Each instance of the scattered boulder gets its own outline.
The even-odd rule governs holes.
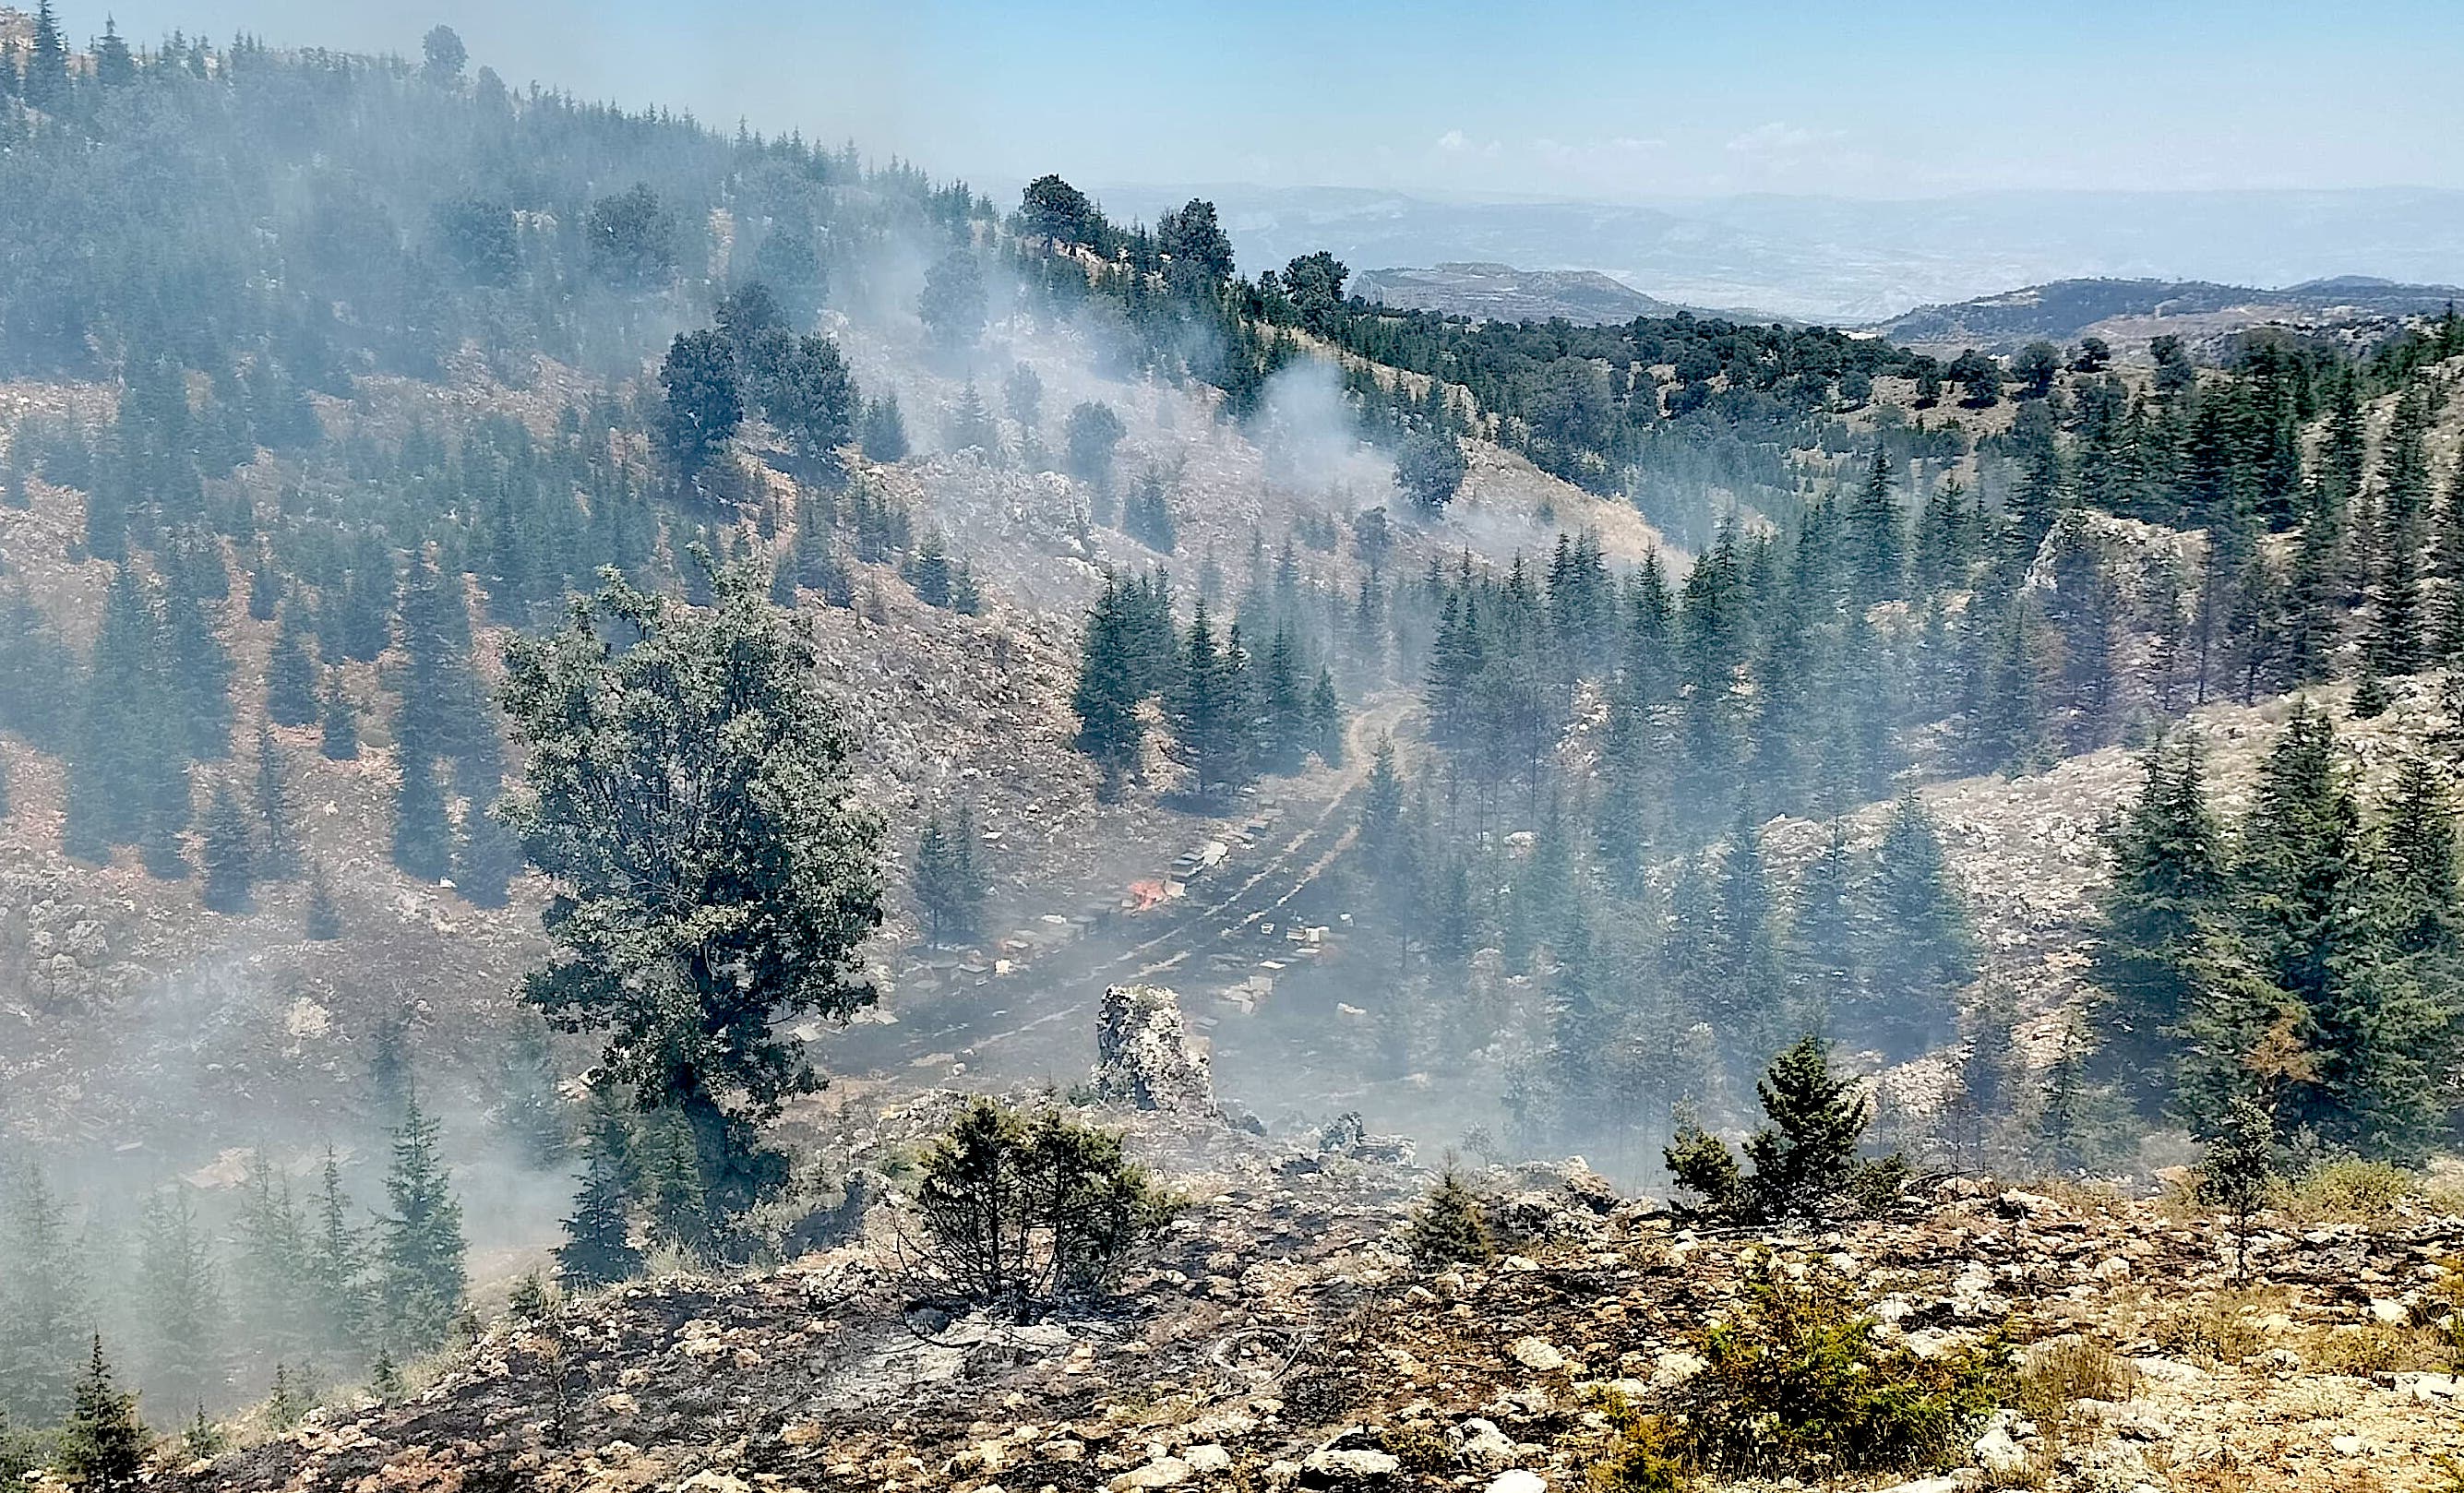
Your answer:
[[[1321,1129],[1319,1144],[1320,1154],[1339,1154],[1352,1160],[1409,1167],[1416,1160],[1416,1144],[1408,1137],[1374,1134],[1366,1131],[1364,1119],[1357,1111],[1348,1111],[1337,1116]]]
[[[1178,1458],[1165,1457],[1113,1478],[1108,1485],[1111,1493],[1139,1493],[1139,1491],[1173,1487],[1188,1481],[1193,1471],[1192,1464]]]
[[[1528,1335],[1517,1340],[1509,1350],[1509,1355],[1519,1364],[1536,1372],[1552,1372],[1565,1368],[1567,1360],[1561,1351],[1539,1337]]]
[[[1485,1472],[1504,1469],[1518,1457],[1518,1444],[1492,1421],[1477,1416],[1464,1421],[1459,1429],[1461,1442],[1459,1454],[1465,1465],[1475,1471]]]
[[[1147,1109],[1211,1115],[1218,1112],[1212,1087],[1209,1053],[1187,1037],[1177,993],[1163,986],[1133,984],[1107,988],[1098,1013],[1097,1061],[1092,1085],[1101,1100]]]
[[[1299,1480],[1304,1487],[1318,1489],[1341,1488],[1381,1482],[1394,1477],[1400,1469],[1400,1460],[1394,1455],[1376,1450],[1330,1448],[1316,1452],[1301,1464]]]

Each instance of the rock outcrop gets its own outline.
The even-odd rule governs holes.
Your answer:
[[[1098,1013],[1097,1062],[1092,1084],[1101,1100],[1141,1109],[1202,1114],[1217,1113],[1207,1050],[1187,1037],[1177,993],[1163,986],[1133,984],[1108,988]]]

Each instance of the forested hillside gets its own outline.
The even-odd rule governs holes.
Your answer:
[[[775,1261],[845,1234],[924,1151],[864,1173],[814,1136],[825,1070],[876,1084],[1074,1080],[1039,1046],[1115,977],[1182,982],[1259,1109],[1368,1140],[1362,1115],[1486,1161],[1586,1150],[1631,1186],[1676,1181],[1732,1221],[1778,1219],[1720,1142],[1765,1109],[1863,1131],[1867,1084],[1895,1158],[1859,1208],[1923,1170],[2128,1179],[2228,1141],[2289,1178],[2338,1159],[2415,1165],[2456,1139],[2459,997],[2453,745],[2464,731],[2464,322],[2446,315],[1939,358],[1875,335],[1673,315],[1601,326],[1478,320],[1365,301],[1328,252],[1243,277],[1209,202],[1127,225],[1056,175],[1001,203],[902,163],[508,86],[439,26],[415,60],[103,33],[77,48],[48,6],[0,39],[0,1469],[76,1447],[112,1416],[99,1329],[159,1428],[190,1418],[201,1457],[237,1410],[278,1431],[341,1385],[393,1397],[551,1246],[569,1285]],[[975,1110],[975,1143],[1112,1168],[1120,1141]],[[1124,1238],[1162,1203],[1107,1171]]]

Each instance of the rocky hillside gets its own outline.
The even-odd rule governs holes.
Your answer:
[[[1326,1489],[1481,1488],[1506,1493],[1592,1485],[1633,1458],[1639,1415],[1722,1415],[1755,1381],[1724,1369],[1717,1324],[1767,1325],[1772,1280],[1852,1309],[1892,1363],[1993,1360],[1990,1406],[1958,1423],[1934,1459],[1861,1484],[1922,1493],[1985,1488],[2295,1490],[2340,1484],[2400,1493],[2444,1488],[2438,1459],[2464,1453],[2452,1332],[2464,1219],[2423,1200],[2374,1199],[2358,1213],[2316,1197],[2258,1219],[2240,1270],[2231,1229],[2173,1204],[1955,1182],[1923,1188],[1892,1218],[1811,1232],[1705,1230],[1650,1199],[1622,1197],[1578,1161],[1471,1175],[1503,1251],[1487,1265],[1416,1267],[1404,1236],[1433,1175],[1357,1127],[1258,1136],[1199,1113],[1111,1112],[1187,1206],[1109,1309],[1021,1323],[953,1306],[914,1272],[913,1220],[893,1201],[850,1183],[847,1237],[772,1272],[653,1280],[506,1317],[432,1367],[399,1400],[339,1405],[178,1476],[195,1489],[684,1489],[735,1493],[765,1488]],[[911,1158],[960,1096],[936,1094],[881,1104],[868,1096],[813,1121],[857,1175]],[[1715,1476],[1701,1488],[1773,1486]]]
[[[514,1014],[503,994],[537,954],[538,888],[518,881],[511,906],[489,910],[403,873],[388,856],[394,808],[391,692],[405,664],[400,647],[341,672],[363,712],[363,753],[354,761],[327,760],[316,726],[273,728],[294,773],[307,856],[328,871],[342,936],[323,942],[306,935],[307,883],[267,883],[244,916],[209,912],[197,881],[163,883],[126,853],[99,869],[71,861],[62,848],[63,761],[18,739],[0,737],[11,794],[0,823],[0,1006],[22,1036],[0,1053],[0,1126],[22,1138],[159,1144],[222,1105],[294,1107],[312,1123],[348,1109],[377,1028],[407,1016],[429,1056],[460,1071],[485,1071]],[[1190,845],[1230,835],[1249,810],[1220,822],[1161,808],[1153,792],[1101,804],[1068,709],[1080,618],[1107,565],[1133,569],[1173,560],[1089,518],[1087,484],[938,438],[968,380],[840,317],[831,323],[867,380],[903,390],[922,451],[860,472],[977,569],[986,602],[975,616],[923,604],[893,563],[857,564],[852,606],[809,605],[827,692],[844,712],[865,792],[886,814],[891,850],[903,858],[926,811],[964,799],[974,809],[994,879],[993,935],[968,960],[1025,962],[1049,925],[1108,915]],[[1396,501],[1387,465],[1336,440],[1303,478],[1278,474],[1276,451],[1183,391],[1097,378],[1084,340],[1019,328],[1016,351],[1043,372],[1052,405],[1109,399],[1124,420],[1123,470],[1167,465],[1177,475],[1181,554],[1236,578],[1247,573],[1254,540]],[[1559,533],[1594,529],[1627,562],[1661,546],[1631,508],[1585,494],[1478,442],[1463,497],[1441,521],[1396,525],[1396,568],[1470,553],[1497,561],[1546,550]],[[338,435],[510,413],[545,431],[572,402],[630,393],[543,360],[514,387],[468,359],[438,382],[373,378],[320,410]],[[28,476],[24,510],[0,506],[0,587],[23,590],[75,648],[91,647],[112,566],[82,552],[86,493]],[[236,740],[254,737],[276,624],[253,620],[237,603],[249,581],[237,554],[220,632],[232,656]],[[0,384],[0,433],[46,420],[109,418],[113,392],[81,384]],[[883,989],[935,980],[894,867],[891,921],[876,945]],[[776,512],[807,501],[795,477],[745,462]],[[1357,564],[1344,550],[1308,558],[1313,579],[1340,594]],[[235,479],[271,504],[286,474],[271,456]],[[1350,783],[1328,773],[1278,791],[1320,802]],[[506,629],[482,626],[476,654],[491,662]],[[1014,452],[1025,433],[1005,420],[999,436]]]

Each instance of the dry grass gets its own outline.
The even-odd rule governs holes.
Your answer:
[[[2345,1159],[2320,1165],[2279,1194],[2281,1207],[2302,1224],[2355,1223],[2378,1228],[2393,1222],[2428,1201],[2428,1181],[2419,1175],[2385,1162]]]
[[[2159,1312],[2149,1326],[2149,1334],[2167,1354],[2198,1358],[2220,1364],[2237,1363],[2269,1346],[2268,1334],[2261,1325],[2261,1318],[2283,1312],[2286,1298],[2280,1289],[2260,1287],[2203,1293]]]
[[[2317,1331],[2304,1339],[2299,1349],[2306,1364],[2323,1372],[2359,1376],[2426,1368],[2433,1356],[2420,1333],[2408,1327],[2375,1323],[2341,1325]]]
[[[2019,1374],[2016,1407],[2041,1424],[2065,1421],[2076,1403],[2086,1398],[2117,1403],[2131,1398],[2137,1390],[2138,1371],[2103,1341],[2079,1334],[2066,1334],[2035,1345],[2026,1354]]]

